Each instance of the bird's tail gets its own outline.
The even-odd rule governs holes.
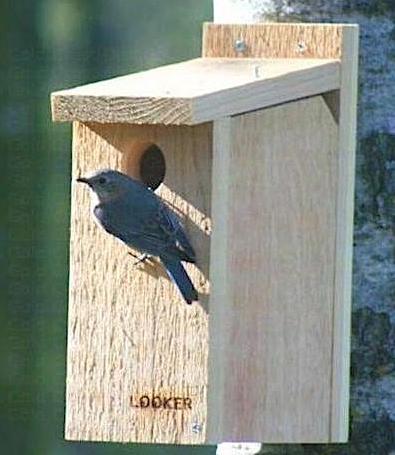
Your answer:
[[[180,261],[169,260],[167,259],[161,258],[169,276],[176,285],[181,293],[185,301],[190,304],[194,301],[198,301],[198,294],[193,284]]]

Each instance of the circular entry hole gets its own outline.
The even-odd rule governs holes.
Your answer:
[[[165,176],[166,168],[165,158],[160,148],[155,144],[149,144],[142,154],[140,161],[140,177],[143,182],[154,191],[163,181]]]

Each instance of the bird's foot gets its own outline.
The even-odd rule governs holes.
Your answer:
[[[151,256],[147,254],[143,254],[140,256],[133,254],[135,253],[129,252],[127,253],[136,259],[138,260],[135,262],[134,262],[133,266],[135,266],[141,263],[143,263],[148,259],[151,257]]]

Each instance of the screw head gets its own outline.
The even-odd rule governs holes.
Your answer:
[[[304,53],[306,51],[307,47],[305,43],[306,42],[301,41],[297,43],[297,52],[300,53]]]
[[[245,41],[241,39],[237,39],[234,43],[234,49],[237,53],[241,53],[245,52],[247,47]]]
[[[192,432],[197,434],[202,432],[202,425],[196,422],[192,424]]]

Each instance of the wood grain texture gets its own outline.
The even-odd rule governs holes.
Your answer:
[[[126,247],[95,225],[89,212],[88,189],[72,184],[72,205],[66,426],[66,439],[201,444],[205,441],[207,412],[209,442],[254,440],[268,442],[338,442],[347,440],[353,186],[355,135],[357,30],[356,26],[303,24],[261,24],[245,26],[206,25],[203,58],[181,64],[181,70],[164,66],[156,76],[144,73],[71,90],[53,94],[53,111],[55,120],[94,120],[101,123],[75,123],[73,145],[73,178],[101,167],[119,169],[139,178],[139,160],[148,143],[157,143],[166,156],[167,174],[159,193],[183,216],[200,262],[187,268],[202,297],[200,305],[186,306],[158,264],[150,262],[136,269]],[[141,395],[191,397],[193,410],[143,409],[130,406]],[[211,298],[209,401],[206,405],[207,386],[209,262],[213,290]],[[245,55],[231,55],[234,37],[248,40]],[[310,98],[233,117],[229,116],[324,92],[325,96]],[[175,126],[171,123],[191,123],[215,120],[195,126]],[[211,211],[215,229],[210,248]],[[130,90],[137,90],[136,102],[130,103]],[[143,78],[131,88],[128,78]],[[144,88],[143,81],[152,76],[152,85]],[[214,168],[211,182],[212,151],[214,147]],[[135,123],[164,123],[160,125],[129,125]]]
[[[209,369],[208,442],[215,443],[225,441],[290,442],[329,442],[332,407],[332,357],[336,219],[337,149],[338,129],[332,115],[322,97],[315,97],[265,110],[221,120],[214,128],[213,201],[213,233],[211,243],[210,350]]]
[[[246,59],[200,58],[177,64],[165,66],[151,70],[58,92],[52,93],[52,113],[54,121],[115,122],[143,124],[196,124],[260,108],[309,96],[339,88],[339,64],[336,60],[300,59]]]
[[[322,59],[335,58],[340,60],[341,85],[339,90],[324,93],[323,98],[339,126],[338,139],[338,178],[336,198],[336,257],[334,283],[333,328],[331,395],[331,411],[329,437],[332,442],[347,442],[348,436],[351,310],[352,252],[356,122],[358,55],[358,26],[354,24],[296,24],[267,23],[243,25],[205,24],[203,38],[203,56],[215,58],[221,57],[258,58],[311,58]],[[235,53],[234,41],[241,38],[246,43],[246,51],[242,54]],[[283,437],[282,442],[287,442],[287,438]]]
[[[203,30],[202,57],[251,58],[262,58],[281,59],[285,58],[302,59],[340,59],[342,55],[343,32],[348,29],[355,29],[355,25],[341,24],[317,24],[295,23],[272,23],[250,24],[223,24],[205,23]],[[246,46],[245,52],[240,53],[235,50],[234,44],[237,39],[243,40]]]
[[[207,314],[209,233],[210,228],[212,126],[208,124],[192,127],[154,127],[111,124],[105,125],[76,123],[74,127],[69,316],[67,370],[66,415],[66,438],[73,440],[128,441],[158,443],[203,443],[205,435],[208,331]],[[76,177],[101,168],[118,169],[135,177],[139,176],[137,163],[141,154],[142,144],[154,141],[162,150],[166,159],[167,170],[165,180],[159,191],[162,197],[182,215],[199,260],[197,266],[187,265],[190,275],[201,295],[202,304],[186,305],[171,282],[166,277],[160,265],[150,262],[138,267],[133,266],[134,260],[127,254],[128,248],[96,225],[90,212],[88,189],[74,181]],[[178,410],[133,408],[130,401],[131,397],[136,402],[140,396],[154,394],[164,397],[189,397],[192,401],[192,409]],[[201,433],[192,432],[195,422],[202,426]]]
[[[338,169],[338,175],[336,243],[336,251],[334,317],[333,353],[334,363],[332,382],[332,397],[333,407],[331,427],[331,437],[333,441],[347,442],[349,429],[348,421],[349,413],[350,350],[351,328],[352,259],[353,241],[354,195],[355,167],[356,133],[358,78],[358,49],[359,33],[358,26],[343,28],[341,64],[341,84],[338,110],[339,114],[339,129],[338,148],[339,152]]]

